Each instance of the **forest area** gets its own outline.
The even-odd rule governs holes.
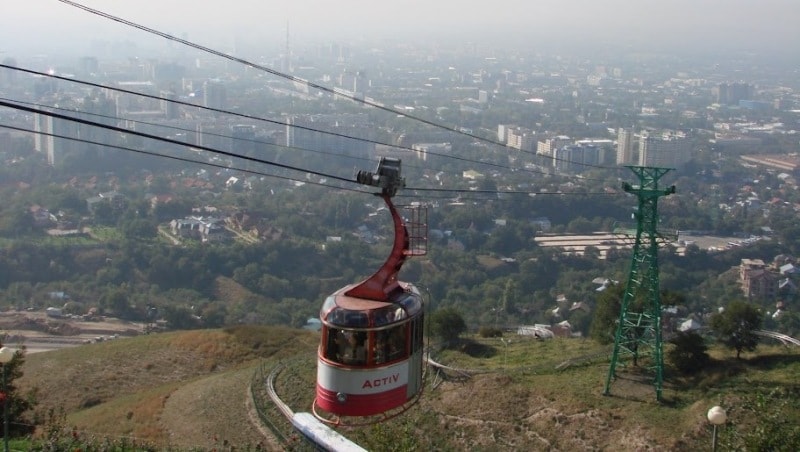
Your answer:
[[[297,187],[278,179],[262,178],[248,189],[235,188],[199,191],[180,183],[203,168],[177,170],[168,162],[157,172],[145,169],[150,160],[81,161],[77,156],[58,168],[45,165],[22,141],[16,143],[20,162],[1,170],[3,203],[0,214],[0,291],[5,309],[40,309],[60,303],[51,293],[66,293],[65,313],[83,314],[92,307],[107,315],[138,321],[165,320],[171,329],[247,324],[302,326],[316,315],[322,300],[334,290],[367,277],[380,266],[391,244],[390,221],[375,197],[312,186]],[[408,261],[400,276],[426,290],[428,309],[456,308],[473,330],[486,325],[501,327],[568,320],[576,332],[588,333],[598,296],[596,277],[625,282],[631,250],[613,249],[603,261],[590,248],[583,256],[535,246],[534,238],[540,231],[533,219],[546,218],[553,224],[550,232],[585,233],[610,230],[615,223],[627,220],[636,201],[622,192],[611,177],[587,183],[596,186],[565,191],[557,177],[547,177],[540,184],[560,191],[535,196],[475,197],[456,203],[440,199],[418,199],[428,204],[429,254]],[[777,255],[795,253],[800,245],[791,207],[773,209],[769,215],[708,208],[710,195],[698,198],[706,174],[721,190],[732,189],[746,177],[770,177],[764,174],[748,174],[743,167],[722,174],[715,163],[694,163],[687,169],[703,177],[676,177],[677,193],[661,201],[662,223],[667,228],[703,230],[710,234],[752,234],[769,225],[774,236],[748,247],[713,253],[690,245],[683,256],[668,246],[660,251],[661,285],[666,303],[678,305],[683,314],[708,312],[742,295],[735,281],[723,276],[743,258],[771,260]],[[245,213],[275,233],[252,242],[232,239],[211,243],[187,240],[176,246],[165,234],[171,220],[187,217],[212,205],[215,217],[228,218]],[[47,227],[35,223],[33,212],[35,205],[57,215],[58,220],[86,233],[62,237],[47,235]],[[101,203],[90,210],[85,199],[111,189],[123,194],[121,202]],[[551,313],[559,298],[582,303],[590,309],[572,311],[556,319]],[[153,204],[153,195],[168,193],[167,201]],[[425,178],[411,169],[411,177]],[[603,188],[609,195],[596,195]]]

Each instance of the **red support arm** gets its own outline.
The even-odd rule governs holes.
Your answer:
[[[345,295],[352,297],[368,299],[378,301],[389,301],[391,296],[395,291],[402,290],[397,279],[399,271],[408,256],[409,240],[408,232],[403,220],[397,211],[388,194],[380,194],[388,208],[393,220],[395,236],[392,250],[386,261],[376,273],[347,291]]]

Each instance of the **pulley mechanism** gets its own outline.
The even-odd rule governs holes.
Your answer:
[[[397,190],[405,187],[405,178],[401,177],[401,162],[399,158],[385,157],[381,157],[377,169],[374,173],[369,171],[361,170],[356,174],[356,181],[361,184],[371,186],[380,187],[382,190],[382,195],[392,197],[396,194]]]

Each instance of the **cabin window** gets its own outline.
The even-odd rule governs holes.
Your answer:
[[[367,333],[362,331],[356,331],[341,329],[330,328],[328,331],[328,337],[325,357],[330,360],[341,364],[352,365],[365,365],[367,361]]]

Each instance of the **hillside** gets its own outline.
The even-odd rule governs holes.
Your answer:
[[[741,396],[759,388],[790,387],[800,367],[800,357],[792,350],[764,345],[739,363],[727,351],[713,350],[714,364],[694,379],[680,379],[668,374],[662,404],[657,403],[648,376],[624,372],[612,386],[612,396],[601,395],[608,367],[605,348],[586,340],[562,339],[542,341],[508,335],[504,343],[497,339],[475,340],[459,351],[438,353],[438,361],[470,371],[469,379],[457,374],[428,375],[428,385],[420,403],[404,414],[388,422],[368,427],[342,428],[344,434],[371,450],[525,450],[688,450],[707,447],[711,435],[704,417],[709,407],[719,404],[729,407],[731,421],[743,425],[748,423],[736,406]],[[163,333],[28,355],[19,386],[40,388],[40,409],[63,407],[67,416],[66,424],[100,437],[133,437],[180,449],[209,449],[232,445],[242,449],[260,444],[269,449],[280,449],[278,443],[263,436],[248,405],[250,384],[262,362],[269,368],[279,362],[290,364],[276,380],[276,390],[297,411],[308,411],[313,396],[315,335],[304,331],[275,328],[244,327],[231,329]],[[276,418],[282,431],[291,432],[288,424]]]
[[[245,402],[249,399],[249,385],[257,365],[264,359],[285,357],[297,351],[291,344],[303,344],[306,349],[317,339],[305,331],[280,328],[241,327],[232,329],[193,331],[153,334],[27,355],[23,370],[25,374],[19,381],[20,389],[38,388],[41,412],[45,413],[51,408],[64,409],[67,425],[98,436],[141,438],[164,446],[211,448],[227,441],[232,444],[253,445],[263,442],[263,436],[250,421]]]

